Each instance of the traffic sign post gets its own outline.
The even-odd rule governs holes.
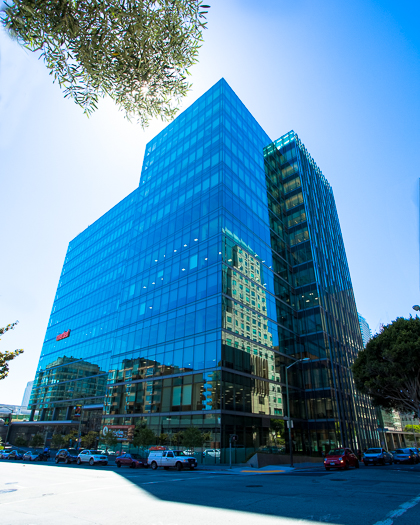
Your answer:
[[[229,438],[229,467],[231,470],[232,466],[232,454],[231,456],[232,448],[232,442],[237,442],[238,440],[238,436],[235,434],[231,434]]]

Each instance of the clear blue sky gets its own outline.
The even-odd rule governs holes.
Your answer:
[[[415,1],[331,0],[213,0],[199,64],[192,69],[193,89],[183,103],[184,109],[223,76],[273,140],[292,129],[296,131],[334,189],[358,309],[374,331],[399,316],[409,316],[413,304],[420,303],[419,270],[418,190],[420,173],[418,166],[420,107],[420,3]],[[19,328],[1,338],[1,351],[23,347],[26,352],[12,363],[10,377],[0,382],[0,403],[21,403],[26,382],[33,379],[68,242],[138,185],[145,144],[165,125],[156,121],[144,132],[138,125],[127,123],[110,101],[103,102],[95,115],[88,120],[72,101],[65,100],[40,60],[20,48],[0,30],[0,160],[2,249],[0,260],[0,325],[19,319]]]

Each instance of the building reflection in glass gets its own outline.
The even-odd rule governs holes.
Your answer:
[[[224,293],[232,298],[224,297],[223,314],[223,349],[222,354],[223,366],[262,378],[239,376],[235,374],[224,374],[224,392],[223,409],[250,412],[256,414],[283,416],[283,401],[280,383],[280,372],[283,359],[278,353],[278,333],[274,334],[277,344],[276,348],[273,343],[272,323],[267,316],[268,295],[263,273],[264,267],[259,258],[236,244],[228,252],[229,257],[225,266]]]
[[[74,406],[76,400],[83,404],[87,399],[91,403],[101,402],[101,398],[104,394],[106,387],[106,374],[97,364],[72,357],[63,356],[58,358],[43,369],[37,371],[36,377],[29,404],[30,408],[36,408],[41,411],[41,420],[61,420],[69,417],[68,407]],[[60,404],[60,408],[55,409],[55,404]]]
[[[135,359],[127,359],[122,362],[122,368],[118,370],[110,370],[108,378],[108,388],[104,403],[104,414],[108,415],[123,414],[144,414],[162,412],[167,412],[213,410],[220,408],[220,373],[216,371],[212,372],[191,374],[189,369],[179,370],[187,374],[175,377],[156,378],[156,370],[161,368],[160,363],[139,357]],[[125,384],[113,384],[121,381]]]

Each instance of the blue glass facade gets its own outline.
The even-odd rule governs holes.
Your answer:
[[[69,244],[41,355],[30,403],[44,421],[72,421],[76,404],[97,412],[102,425],[129,426],[144,422],[157,434],[171,437],[192,425],[207,433],[210,447],[226,448],[229,434],[237,433],[244,451],[286,440],[283,434],[273,437],[272,419],[284,419],[285,366],[304,356],[312,360],[289,372],[295,451],[316,455],[342,442],[354,447],[368,445],[376,439],[370,405],[355,393],[349,368],[361,344],[354,298],[332,190],[293,131],[273,143],[225,81],[221,80],[169,125],[147,145],[139,187]]]
[[[358,313],[359,324],[362,336],[363,343],[363,347],[367,347],[366,346],[368,342],[372,337],[372,332],[368,323],[366,319]]]

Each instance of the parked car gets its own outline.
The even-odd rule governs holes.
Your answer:
[[[40,459],[40,453],[39,451],[29,450],[23,455],[23,459],[25,460],[34,461],[39,461]]]
[[[418,449],[416,448],[410,447],[410,449],[414,455],[415,457],[415,463],[417,463],[417,465],[420,461],[420,454]]]
[[[371,464],[375,465],[379,464],[384,466],[387,462],[390,466],[393,462],[393,455],[384,449],[382,448],[370,448],[364,452],[363,456],[363,460],[365,467]]]
[[[403,463],[408,462],[406,463],[414,464],[416,460],[416,457],[413,452],[408,448],[401,449],[403,448],[395,450],[395,451],[393,455],[393,461],[395,464],[398,463]]]
[[[9,454],[7,458],[9,460],[22,460],[23,458],[24,453],[25,452],[14,449]]]
[[[324,465],[326,470],[328,471],[332,468],[338,468],[347,469],[351,466],[354,466],[355,468],[359,468],[359,461],[355,454],[351,450],[347,448],[340,448],[336,449],[332,449],[327,455],[324,460]]]
[[[84,450],[77,456],[77,464],[79,465],[82,463],[88,463],[92,466],[97,463],[104,465],[108,465],[108,457],[102,454],[96,450]]]
[[[133,468],[144,467],[148,467],[147,459],[141,458],[138,454],[130,453],[125,453],[115,459],[115,462],[118,468],[124,465]]]
[[[203,452],[203,457],[211,457],[220,458],[220,449],[205,449]]]
[[[73,448],[68,448],[70,449],[60,449],[57,453],[55,457],[55,461],[57,465],[60,461],[61,461],[67,464],[73,463],[77,463],[78,454],[77,450]]]
[[[166,470],[171,467],[175,467],[179,471],[183,469],[188,467],[191,471],[197,466],[197,462],[195,458],[191,456],[187,456],[180,450],[173,450],[165,451],[151,451],[148,458],[148,464],[154,470],[161,466]]]
[[[47,461],[49,460],[51,456],[49,450],[43,450],[45,451],[41,451],[39,455],[39,460],[42,461]]]
[[[10,454],[11,451],[9,450],[4,450],[0,451],[0,459],[7,459],[9,454]]]
[[[260,447],[259,447],[257,451],[258,453],[262,453],[277,454],[284,453],[285,449],[284,447],[283,447],[264,446]]]

